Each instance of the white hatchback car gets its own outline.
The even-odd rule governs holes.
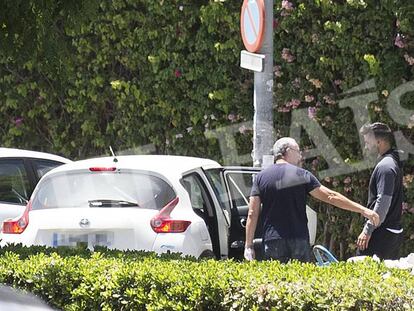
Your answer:
[[[222,167],[217,162],[207,159],[173,156],[140,155],[98,158],[79,161],[64,165],[55,169],[44,176],[37,186],[25,211],[21,217],[4,222],[1,237],[4,242],[21,243],[26,245],[69,246],[84,245],[92,249],[97,245],[126,250],[131,249],[153,251],[160,253],[170,251],[198,257],[210,257],[223,258],[232,257],[241,258],[244,245],[246,220],[248,211],[247,202],[254,174],[258,172],[258,168]],[[308,215],[311,240],[314,240],[316,229],[316,213],[310,210]],[[259,229],[255,236],[260,237]]]
[[[9,148],[0,148],[0,221],[18,216],[22,214],[32,193],[32,192],[40,178],[47,172],[52,169],[65,163],[71,162],[70,160],[56,155],[40,152]]]

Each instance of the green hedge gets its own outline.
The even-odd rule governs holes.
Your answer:
[[[198,261],[193,258],[181,258],[176,254],[159,256],[152,253],[107,251],[103,249],[91,254],[88,250],[50,249],[39,247],[26,248],[12,247],[1,250],[0,263],[0,282],[33,292],[54,306],[66,310],[412,310],[414,306],[414,278],[406,271],[387,268],[371,260],[355,264],[344,262],[327,267],[319,267],[313,264],[292,263],[285,265],[274,262],[243,262],[207,260]]]
[[[1,26],[0,35],[6,33],[7,40],[14,43],[14,49],[0,48],[0,140],[2,145],[54,152],[76,159],[108,153],[109,144],[119,151],[189,155],[206,157],[233,164],[243,164],[234,155],[222,153],[217,139],[207,138],[206,131],[232,127],[237,149],[232,145],[227,147],[248,159],[252,148],[253,90],[253,73],[239,68],[239,53],[243,47],[239,30],[240,1],[226,0],[200,0],[194,1],[168,0],[116,0],[108,2],[97,0],[59,6],[60,2],[33,5],[37,8],[50,9],[45,15],[30,9],[30,0],[26,12],[46,42],[30,45],[34,52],[20,53],[29,37],[7,32],[17,29],[25,15],[17,9],[14,1],[9,1],[9,8],[16,8],[17,19]],[[366,102],[371,120],[388,122],[394,130],[400,130],[409,142],[414,143],[414,124],[399,124],[399,120],[392,120],[386,107],[389,96],[396,87],[414,79],[414,6],[411,0],[319,0],[293,1],[282,7],[282,0],[275,0],[274,15],[274,83],[275,128],[278,136],[288,135],[293,112],[304,109],[316,120],[342,158],[350,164],[362,159],[355,120],[351,109],[339,107],[338,101],[348,96],[343,93],[373,78],[373,86],[356,94],[361,95],[374,94],[375,100]],[[363,226],[361,217],[313,203],[319,213],[319,241],[333,249],[342,259],[355,253],[355,240]],[[369,172],[364,171],[324,180],[324,184],[359,202],[366,202]],[[405,165],[406,207],[404,217],[406,238],[401,254],[406,255],[414,249],[414,188],[413,181],[414,159],[411,154]],[[326,168],[326,159],[318,155],[304,164],[316,173]],[[401,105],[414,115],[414,93],[410,92],[403,96]],[[76,19],[77,11],[65,13],[73,5],[90,17]],[[301,141],[302,149],[313,148],[312,140],[304,135]],[[96,6],[99,10],[95,15],[90,13]],[[47,37],[53,44],[47,46]]]

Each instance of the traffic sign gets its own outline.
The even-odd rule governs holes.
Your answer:
[[[241,52],[240,62],[240,66],[243,68],[251,70],[257,72],[263,72],[264,70],[264,65],[265,55],[261,54],[253,53],[243,50]]]
[[[265,24],[264,21],[265,17],[265,13],[264,4],[263,0],[244,0],[242,7],[240,24],[241,26],[241,33],[244,45],[249,52],[254,52],[258,51],[261,47],[263,41]]]

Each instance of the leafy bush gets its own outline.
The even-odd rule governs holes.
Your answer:
[[[0,134],[2,145],[54,152],[76,159],[108,153],[109,144],[121,153],[156,153],[201,156],[232,164],[250,164],[253,110],[253,74],[239,67],[239,53],[243,48],[239,29],[240,1],[115,0],[110,2],[82,1],[77,4],[48,1],[52,4],[34,4],[35,9],[51,10],[33,17],[36,28],[29,28],[31,36],[6,32],[23,28],[20,22],[26,15],[19,11],[1,12],[6,16],[14,12],[17,21],[1,27],[0,33],[14,48],[0,51],[0,115],[2,127]],[[296,111],[305,110],[304,124],[316,121],[341,157],[349,164],[363,159],[355,121],[367,120],[388,122],[393,130],[399,130],[411,145],[414,140],[414,119],[407,124],[390,117],[387,101],[395,88],[414,79],[414,7],[411,0],[337,0],[275,1],[274,14],[274,98],[275,126],[278,137],[291,134],[292,116]],[[354,241],[362,227],[362,219],[315,203],[318,210],[321,230],[319,238],[342,258],[353,255],[355,246]],[[355,201],[366,203],[368,171],[361,171],[348,175],[334,177],[322,181],[329,187],[344,193]],[[404,255],[412,251],[413,241],[414,200],[412,186],[414,161],[412,153],[405,162],[406,198],[404,221],[407,239],[402,251]],[[340,107],[339,102],[349,97],[345,92],[367,81],[369,86],[355,93],[367,107],[361,116],[348,107]],[[327,168],[326,159],[319,154],[307,161],[306,166],[317,173]],[[413,92],[408,92],[401,99],[401,105],[412,115],[414,108]],[[227,135],[222,145],[206,131],[223,129]],[[302,136],[301,145],[305,150],[314,148],[312,137]],[[34,34],[38,28],[42,43],[28,44],[27,39]],[[20,50],[24,45],[36,49],[36,53],[25,53],[32,57],[21,57]],[[29,1],[19,9],[35,14]],[[12,0],[5,8],[17,8]],[[53,29],[58,31],[53,35],[47,35]],[[53,44],[47,46],[47,37]],[[85,11],[85,18],[78,11]]]
[[[311,264],[302,264],[295,262],[284,265],[274,262],[243,262],[207,260],[198,261],[193,258],[181,258],[176,254],[158,256],[152,253],[110,251],[102,249],[92,253],[84,249],[55,249],[40,247],[27,248],[16,246],[1,250],[0,263],[0,282],[33,292],[54,306],[66,310],[334,310],[411,310],[414,306],[414,279],[407,271],[387,269],[383,265],[370,260],[354,264],[342,262],[328,267],[321,267]]]

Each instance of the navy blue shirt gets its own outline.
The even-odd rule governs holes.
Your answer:
[[[321,186],[320,182],[308,171],[288,163],[283,163],[279,164],[275,164],[259,173],[254,180],[251,192],[251,196],[259,196],[262,203],[262,209],[261,213],[263,228],[263,241],[284,238],[305,238],[309,239],[309,234],[307,224],[306,205],[308,193],[314,189]]]

